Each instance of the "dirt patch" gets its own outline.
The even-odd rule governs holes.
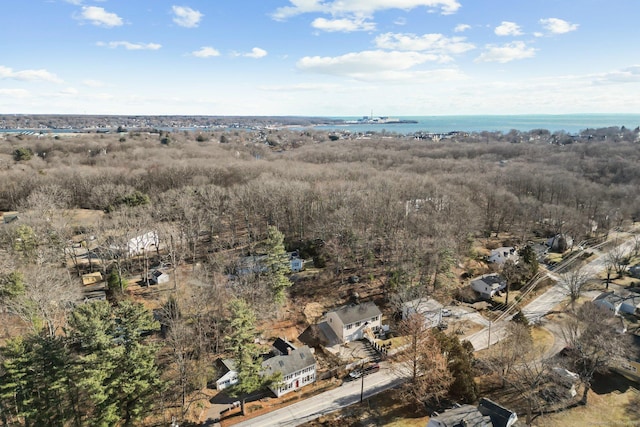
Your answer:
[[[308,324],[316,324],[323,314],[325,310],[323,305],[319,303],[315,302],[311,302],[306,304],[303,310],[303,313]]]

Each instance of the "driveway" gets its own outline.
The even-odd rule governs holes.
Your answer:
[[[550,288],[540,296],[533,300],[522,309],[522,312],[529,321],[533,323],[540,323],[545,315],[548,313],[568,296],[567,290],[560,280],[562,278],[548,271],[547,276],[552,278],[557,281],[557,284]],[[482,350],[506,337],[506,324],[512,317],[511,315],[498,323],[492,324],[467,338],[473,345],[476,351]],[[601,272],[605,269],[606,259],[607,253],[605,252],[587,264],[582,268],[584,272],[595,275]],[[630,252],[633,247],[633,239],[629,239],[618,246],[624,253]]]

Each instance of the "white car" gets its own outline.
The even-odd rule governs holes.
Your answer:
[[[451,310],[447,309],[442,309],[441,313],[442,315],[442,317],[450,317],[452,315]]]

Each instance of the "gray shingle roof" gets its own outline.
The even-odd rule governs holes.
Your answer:
[[[349,305],[341,307],[335,310],[334,311],[341,320],[344,325],[350,324],[359,321],[365,321],[382,314],[378,307],[372,302],[366,302],[356,305]]]
[[[289,355],[276,356],[263,361],[262,365],[266,375],[271,375],[280,372],[285,376],[296,372],[313,365],[316,363],[315,359],[309,347],[305,345],[305,346],[299,348],[291,351]]]
[[[459,427],[463,426],[470,427],[493,427],[489,416],[483,416],[475,406],[469,405],[461,405],[463,406],[447,410],[431,419],[436,420],[448,427]]]

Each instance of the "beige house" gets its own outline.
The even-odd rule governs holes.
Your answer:
[[[381,328],[382,324],[382,314],[378,307],[372,302],[365,303],[346,305],[326,314],[326,322],[336,334],[339,339],[343,342],[350,342],[364,338],[365,332],[369,331],[374,332]]]

